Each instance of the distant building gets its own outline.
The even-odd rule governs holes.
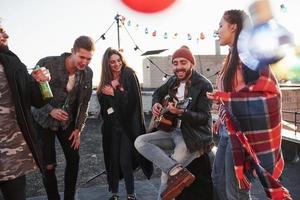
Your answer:
[[[171,67],[171,56],[153,56],[149,57],[143,60],[143,82],[142,86],[144,90],[150,90],[158,87],[164,83],[163,79],[164,75],[155,65],[156,65],[162,70],[168,74],[173,74]],[[222,64],[225,57],[225,55],[195,55],[196,63],[196,68],[195,66],[196,71],[202,74],[209,79],[210,79],[213,84],[215,84],[216,77],[216,73],[218,72],[221,67]]]

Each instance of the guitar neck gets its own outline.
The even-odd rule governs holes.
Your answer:
[[[190,96],[189,98],[182,100],[179,101],[175,100],[171,101],[173,102],[175,107],[179,109],[186,109],[188,106],[191,100]],[[166,105],[162,108],[161,113],[161,115],[163,115],[169,112],[169,110],[167,106],[168,106],[167,103],[168,102],[163,102],[163,105]]]

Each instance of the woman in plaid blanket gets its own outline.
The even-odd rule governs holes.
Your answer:
[[[240,61],[237,50],[237,43],[238,37],[244,25],[249,22],[249,18],[244,11],[238,10],[229,10],[224,12],[223,16],[220,21],[218,33],[220,45],[228,45],[230,48],[229,53],[225,59],[217,81],[217,91],[207,94],[208,98],[219,102],[219,112],[220,120],[214,124],[214,131],[220,134],[220,139],[217,152],[214,163],[212,175],[213,182],[217,199],[230,199],[234,200],[239,199],[251,199],[250,194],[251,181],[257,176],[261,182],[269,198],[281,200],[290,198],[288,191],[279,184],[278,179],[283,169],[284,164],[281,152],[281,94],[276,80],[268,67],[263,68],[258,71],[252,71]]]

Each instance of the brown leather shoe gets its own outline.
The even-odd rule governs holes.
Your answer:
[[[189,186],[195,179],[195,176],[191,173],[185,168],[181,169],[176,175],[172,176],[169,176],[167,184],[167,188],[161,193],[161,196],[162,200],[170,200],[176,197],[181,193],[184,188]]]

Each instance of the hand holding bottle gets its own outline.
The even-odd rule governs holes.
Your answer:
[[[59,121],[64,121],[68,120],[69,116],[67,112],[62,109],[58,108],[54,108],[50,113],[51,116],[55,119]]]
[[[34,79],[39,82],[41,82],[50,81],[51,79],[51,78],[49,70],[44,67],[42,67],[38,69],[34,69],[31,74]]]
[[[42,96],[44,100],[51,99],[53,96],[50,86],[48,82],[49,81],[51,77],[50,76],[49,70],[43,67],[41,69],[39,65],[36,65],[34,69],[31,74],[34,79],[39,82],[39,85]]]

